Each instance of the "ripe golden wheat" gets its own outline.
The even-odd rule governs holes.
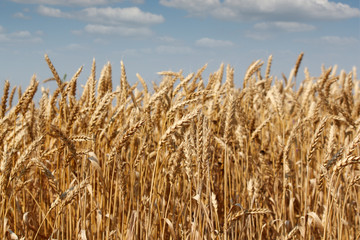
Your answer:
[[[56,80],[57,88],[53,93],[42,87],[40,102],[34,103],[34,96],[40,85],[34,74],[28,87],[22,94],[21,87],[10,88],[10,82],[6,80],[0,107],[0,232],[0,238],[23,239],[356,239],[360,232],[360,148],[360,87],[355,68],[349,73],[341,70],[339,74],[336,67],[323,68],[320,76],[313,78],[305,67],[304,80],[299,81],[298,72],[303,56],[301,52],[288,78],[284,74],[281,79],[270,75],[272,56],[267,60],[264,78],[261,71],[264,62],[259,60],[252,63],[244,76],[242,88],[237,88],[234,82],[234,68],[222,66],[207,78],[202,77],[207,64],[195,73],[185,75],[181,72],[161,71],[162,81],[151,90],[141,76],[136,74],[140,84],[130,85],[122,61],[120,86],[113,89],[112,68],[110,62],[105,65],[97,80],[95,59],[89,77],[80,96],[77,96],[77,82],[82,66],[67,83],[60,78],[47,54],[45,59],[53,75],[48,81]],[[17,88],[18,102],[13,104]]]

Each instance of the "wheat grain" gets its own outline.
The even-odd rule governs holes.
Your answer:
[[[4,86],[4,93],[1,99],[0,117],[1,118],[3,118],[5,114],[6,110],[6,104],[9,92],[10,84],[8,80],[6,80]]]
[[[261,69],[263,64],[261,60],[253,62],[245,73],[241,90],[237,85],[234,67],[222,65],[206,79],[202,75],[207,65],[193,73],[184,74],[182,70],[160,72],[161,80],[150,89],[147,81],[137,74],[137,79],[142,86],[126,75],[125,66],[122,61],[120,85],[113,89],[111,63],[106,63],[97,80],[95,61],[93,59],[90,75],[78,99],[76,95],[78,80],[83,69],[79,68],[69,82],[60,78],[48,56],[45,60],[54,76],[46,81],[56,80],[57,88],[51,91],[42,87],[40,101],[37,105],[35,94],[39,84],[34,75],[25,91],[16,86],[10,91],[10,82],[6,81],[0,107],[0,219],[4,219],[0,232],[0,238],[10,238],[12,233],[23,239],[51,238],[114,239],[306,239],[354,239],[358,238],[356,203],[358,199],[359,134],[360,84],[354,67],[351,72],[337,71],[337,67],[323,68],[320,77],[312,77],[308,69],[304,69],[304,80],[296,88],[294,80],[300,81],[299,72],[302,52],[289,76],[271,76],[272,55],[268,58],[264,78]],[[16,89],[19,94],[18,102],[11,106]]]

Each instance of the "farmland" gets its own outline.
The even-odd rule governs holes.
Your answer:
[[[95,59],[90,73],[82,73],[82,66],[67,82],[60,78],[47,54],[44,58],[54,76],[47,81],[55,81],[58,87],[53,91],[44,88],[34,75],[24,91],[5,82],[0,109],[0,217],[1,221],[0,238],[25,239],[302,239],[355,239],[360,237],[360,173],[359,169],[360,117],[360,87],[355,68],[349,73],[333,67],[323,68],[320,76],[311,76],[306,67],[300,79],[299,68],[303,56],[301,52],[288,76],[276,77],[271,74],[272,56],[265,61],[257,60],[250,64],[240,85],[234,82],[234,68],[222,65],[206,78],[203,73],[207,65],[193,73],[159,71],[162,81],[151,86],[138,74],[136,84],[130,85],[127,79],[125,67],[121,62],[121,79],[117,87],[112,77],[112,67],[109,62],[102,68],[100,76],[97,80]],[[90,74],[79,95],[77,81],[80,74]],[[41,95],[39,103],[33,100],[36,93]]]

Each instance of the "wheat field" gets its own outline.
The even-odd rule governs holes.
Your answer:
[[[168,71],[160,72],[162,82],[149,87],[138,73],[135,85],[130,86],[122,61],[120,85],[113,88],[112,67],[109,62],[102,68],[100,76],[97,80],[95,59],[87,81],[77,97],[77,80],[82,71],[82,66],[68,82],[60,78],[49,57],[45,54],[45,60],[54,76],[46,81],[56,81],[57,89],[52,92],[42,87],[34,74],[25,92],[5,81],[0,110],[0,239],[318,239],[356,239],[360,237],[360,148],[360,85],[355,66],[351,72],[339,71],[336,66],[322,69],[320,76],[311,76],[305,67],[303,80],[297,76],[303,56],[301,52],[289,75],[279,78],[271,75],[272,55],[265,63],[260,60],[250,63],[240,88],[234,85],[234,68],[222,64],[217,71],[204,78],[203,73],[206,65],[194,73],[172,72]],[[41,99],[36,103],[33,96],[40,91]]]

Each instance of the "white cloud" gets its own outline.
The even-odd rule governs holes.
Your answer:
[[[115,26],[111,26],[96,24],[89,24],[85,26],[85,32],[93,34],[104,34],[109,35],[111,34],[125,36],[129,37],[134,36],[148,36],[152,34],[151,30],[147,28],[141,27],[136,27],[138,28],[132,27]]]
[[[154,49],[150,48],[137,48],[135,49],[127,49],[121,52],[122,56],[138,56],[136,57],[143,56],[144,54],[147,55],[152,54],[154,53]]]
[[[220,1],[218,0],[160,0],[160,4],[164,5],[164,6],[177,8],[184,9],[192,13],[200,13],[206,10],[215,9],[220,6]]]
[[[196,41],[196,45],[204,47],[211,47],[209,48],[218,47],[227,47],[235,45],[233,43],[233,42],[225,40],[219,40],[208,38],[202,38]]]
[[[37,10],[39,14],[46,16],[52,17],[71,18],[89,22],[105,24],[109,25],[110,24],[114,25],[121,24],[138,24],[145,25],[158,24],[164,22],[164,17],[161,15],[153,14],[149,12],[145,12],[136,7],[122,8],[114,8],[110,7],[102,8],[97,8],[93,7],[84,9],[76,12],[64,12],[59,9],[55,8],[48,7],[40,5]]]
[[[157,53],[162,54],[190,54],[194,51],[189,47],[183,46],[176,46],[163,45],[159,46],[155,49]]]
[[[57,5],[74,5],[85,6],[102,5],[119,2],[121,2],[124,0],[12,0],[13,2],[29,4],[38,4]]]
[[[162,37],[158,37],[158,41],[159,40],[163,42],[172,43],[178,41],[174,38],[169,36],[160,36]]]
[[[5,43],[19,43],[23,42],[32,43],[38,43],[42,42],[42,40],[38,35],[37,33],[34,34],[30,32],[25,30],[23,31],[7,32],[0,24],[0,42]]]
[[[81,35],[85,32],[82,30],[71,30],[71,33],[75,35]]]
[[[114,8],[110,7],[102,8],[97,8],[93,7],[74,12],[64,12],[59,9],[48,7],[42,5],[38,7],[38,12],[43,15],[51,17],[56,17],[76,19],[90,23],[93,23],[85,26],[84,30],[73,30],[72,33],[76,35],[80,35],[85,32],[93,34],[105,34],[109,35],[111,34],[125,36],[148,36],[152,34],[152,32],[148,27],[148,25],[161,23],[165,20],[162,15],[153,14],[148,12],[144,12],[137,7],[123,8]]]
[[[42,30],[38,30],[34,33],[37,35],[43,35],[43,31]]]
[[[321,38],[321,40],[331,44],[344,45],[359,43],[359,39],[357,39],[353,37],[349,37],[331,36],[325,36]]]
[[[262,41],[268,40],[272,38],[273,38],[273,34],[269,33],[259,32],[247,32],[246,34],[245,32],[245,36],[252,39]]]
[[[260,30],[271,30],[269,31],[278,30],[290,32],[299,32],[315,30],[315,26],[307,24],[295,22],[276,21],[274,22],[264,22],[258,23],[254,25],[254,28]]]
[[[4,34],[0,34],[0,42],[10,42],[10,39]]]
[[[95,38],[93,41],[94,43],[99,44],[103,44],[104,45],[109,43],[109,41],[103,38]]]
[[[31,33],[28,31],[18,31],[16,32],[10,33],[9,36],[11,36],[15,38],[27,38],[31,36]]]
[[[148,12],[144,12],[137,7],[121,8],[113,8],[109,7],[105,8],[96,8],[86,8],[79,12],[79,18],[88,21],[111,24],[126,23],[132,23],[148,25],[149,24],[156,24],[164,22],[164,19],[162,15],[153,14]]]
[[[30,19],[30,17],[26,16],[21,12],[15,12],[17,13],[13,14],[13,17],[23,19]]]
[[[271,0],[266,1],[262,0],[226,0],[222,1],[218,0],[160,0],[160,3],[165,6],[183,9],[194,15],[208,15],[216,18],[232,20],[250,20],[269,19],[275,21],[299,21],[309,19],[344,19],[360,16],[360,8],[353,8],[346,4],[331,2],[327,0]]]
[[[37,10],[39,14],[40,14],[44,16],[54,17],[63,18],[69,17],[72,16],[67,13],[63,13],[60,9],[47,7],[42,5],[40,5]]]
[[[131,2],[133,2],[135,4],[144,4],[145,2],[145,0],[131,0]]]
[[[70,43],[72,44],[68,44],[65,48],[69,50],[75,50],[84,49],[84,46],[82,44],[74,43]]]

